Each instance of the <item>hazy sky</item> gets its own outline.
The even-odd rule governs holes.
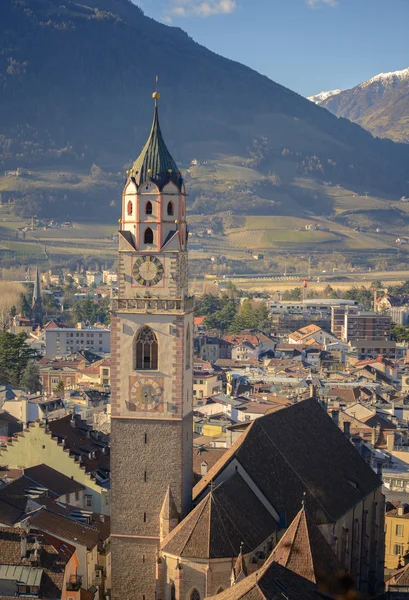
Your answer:
[[[135,0],[148,16],[182,28],[196,41],[216,52],[245,64],[276,81],[304,95],[337,88],[346,89],[381,72],[394,71],[409,67],[409,0]]]

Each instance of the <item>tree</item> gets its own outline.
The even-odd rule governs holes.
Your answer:
[[[21,315],[27,318],[31,318],[32,314],[32,309],[28,301],[26,296],[22,293],[20,297],[20,311]]]
[[[57,385],[55,389],[56,392],[63,392],[65,388],[62,380],[59,380]]]
[[[238,333],[243,330],[248,329],[257,328],[259,320],[258,315],[257,309],[254,308],[250,300],[245,300],[241,305],[238,312],[233,320],[229,329],[231,333]]]
[[[219,297],[211,294],[205,294],[202,298],[198,299],[195,306],[195,316],[208,316],[212,315],[221,308],[220,301]]]
[[[285,291],[282,296],[283,300],[296,301],[300,301],[301,299],[301,288],[293,288],[295,289],[287,290]]]
[[[39,391],[42,389],[40,374],[39,363],[34,360],[30,360],[25,368],[21,378],[20,385],[23,388],[32,393]]]
[[[4,331],[0,335],[0,384],[20,385],[23,374],[29,362],[39,357],[39,354],[25,343],[27,338],[26,333],[21,333],[16,335]]]

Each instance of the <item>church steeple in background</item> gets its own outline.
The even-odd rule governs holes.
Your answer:
[[[35,276],[33,293],[32,302],[32,318],[35,324],[42,324],[42,306],[41,295],[40,280],[38,266],[37,264],[36,269]]]

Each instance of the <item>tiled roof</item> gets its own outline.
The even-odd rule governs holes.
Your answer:
[[[261,569],[248,576],[238,583],[226,590],[208,599],[217,600],[282,600],[286,598],[293,600],[322,600],[323,596],[318,591],[316,585],[286,568],[268,559]]]
[[[29,519],[30,525],[52,535],[75,543],[84,546],[89,550],[93,548],[98,544],[99,536],[98,530],[94,527],[77,522],[73,520],[57,514],[47,509],[42,509]]]
[[[24,478],[31,480],[31,481],[39,484],[59,496],[79,491],[85,490],[85,486],[79,483],[73,479],[66,476],[52,468],[44,464],[42,464],[25,469],[24,474]]]
[[[229,479],[210,492],[193,510],[165,539],[162,546],[163,552],[183,557],[208,559],[233,557],[237,555],[242,543],[244,554],[253,551],[270,536],[271,536],[278,526],[275,520],[245,482],[240,475],[236,473]]]
[[[68,545],[62,548],[59,542],[54,547],[53,538],[46,536],[42,537],[42,532],[31,531],[28,535],[27,542],[27,549],[29,554],[34,550],[33,546],[36,539],[41,544],[40,561],[40,565],[43,570],[41,581],[39,598],[60,598],[63,591],[63,583],[65,566],[75,550],[72,546]],[[16,528],[0,528],[0,563],[11,565],[30,565],[30,558],[21,559],[21,535],[25,533],[22,529]]]
[[[315,517],[319,523],[334,522],[382,484],[379,478],[358,454],[353,446],[314,399],[309,399],[268,414],[253,421],[244,434],[207,473],[193,489],[193,498],[197,500],[205,493],[210,481],[216,481],[218,476],[233,458],[237,459],[249,476],[276,510],[285,511],[288,522],[292,520],[298,512],[303,493],[307,491],[307,500]],[[353,487],[351,480],[358,483]]]
[[[159,123],[157,104],[155,100],[154,116],[151,130],[148,139],[139,156],[134,163],[131,170],[131,176],[135,181],[138,186],[146,182],[150,179],[161,189],[167,182],[172,181],[180,188],[182,184],[182,178],[179,170],[176,164],[167,148],[162,135]]]
[[[392,577],[387,583],[387,589],[391,587],[398,587],[409,588],[409,563],[402,568],[397,570]]]
[[[360,389],[357,385],[357,387],[345,387],[347,388],[339,387],[334,387],[329,389],[328,396],[337,397],[344,401],[348,403],[355,403],[359,399],[360,395]]]
[[[283,566],[314,583],[327,580],[329,576],[334,576],[343,569],[335,555],[318,527],[308,514],[304,507],[299,512],[271,554],[271,559]]]

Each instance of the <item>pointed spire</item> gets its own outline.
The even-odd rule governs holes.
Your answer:
[[[341,571],[341,566],[336,556],[316,524],[309,515],[305,503],[305,493],[302,502],[302,507],[273,551],[268,560],[276,562],[303,577],[315,583],[330,575]]]
[[[168,485],[165,496],[162,506],[160,514],[161,518],[166,519],[178,519],[179,517],[173,497],[171,490],[170,485]]]
[[[42,324],[42,308],[41,295],[40,280],[38,266],[37,264],[36,269],[34,285],[32,301],[32,318],[35,324],[36,323]]]
[[[160,537],[162,541],[177,525],[179,521],[179,516],[173,497],[170,486],[168,486],[167,489],[160,513]]]
[[[40,286],[40,281],[39,276],[38,265],[36,265],[36,269],[35,276],[33,293],[32,302],[32,308],[35,308],[36,303],[41,299]]]
[[[237,583],[247,576],[248,573],[244,557],[243,556],[243,547],[245,543],[241,542],[240,547],[240,551],[233,568],[232,579],[232,585]]]
[[[156,78],[156,90],[152,95],[154,102],[154,112],[151,130],[148,139],[139,156],[134,163],[129,173],[138,186],[150,180],[152,180],[160,189],[170,181],[173,181],[180,189],[183,182],[181,174],[164,141],[159,123],[158,110],[158,102],[160,95],[157,90],[158,78]]]

